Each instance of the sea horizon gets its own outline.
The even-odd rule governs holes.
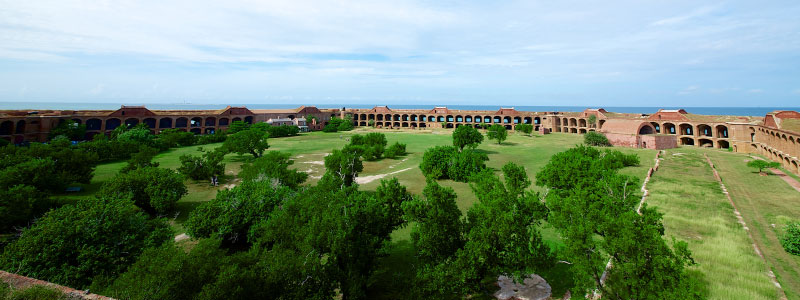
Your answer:
[[[290,109],[302,106],[314,106],[320,108],[347,108],[368,109],[377,106],[385,106],[398,109],[427,109],[444,106],[452,109],[465,110],[496,110],[502,108],[512,108],[523,111],[548,112],[552,111],[563,112],[579,112],[589,108],[603,108],[609,112],[626,113],[652,114],[661,109],[684,109],[691,114],[710,115],[758,116],[763,116],[770,112],[780,110],[789,110],[800,111],[800,107],[755,107],[690,106],[674,107],[666,106],[662,107],[650,106],[599,106],[591,107],[574,105],[570,106],[518,105],[463,105],[441,104],[416,104],[412,105],[404,104],[323,104],[310,102],[306,103],[234,103],[226,104],[186,103],[130,103],[108,102],[104,103],[82,102],[0,102],[0,110],[26,110],[30,109],[53,110],[114,110],[119,108],[123,105],[130,106],[143,106],[155,110],[191,110],[220,109],[229,106],[244,106],[250,109]]]

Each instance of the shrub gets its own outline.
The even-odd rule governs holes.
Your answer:
[[[435,146],[437,147],[428,148],[423,155],[423,159],[419,167],[424,175],[429,178],[438,179],[442,179],[447,178],[450,162],[453,156],[459,151],[455,146]]]
[[[101,197],[122,198],[129,197],[139,207],[152,214],[164,214],[172,211],[180,198],[187,193],[187,189],[183,182],[183,177],[172,170],[152,167],[145,167],[147,168],[136,169],[126,173],[121,173],[104,184],[99,194]]]
[[[454,181],[467,182],[470,176],[486,168],[485,163],[488,159],[488,156],[484,153],[468,149],[455,154],[454,154],[447,172],[447,176]]]
[[[780,163],[776,162],[773,162],[760,159],[755,159],[747,163],[747,166],[753,168],[758,169],[759,173],[763,172],[763,169],[776,168],[780,167]]]
[[[495,124],[492,125],[488,127],[487,138],[497,140],[497,143],[500,144],[505,140],[507,139],[507,134],[508,136],[507,130],[503,125]]]
[[[400,156],[406,155],[406,144],[398,143],[400,142],[396,142],[393,144],[388,148],[384,151],[384,157],[393,159]]]
[[[79,289],[85,288],[97,277],[115,277],[133,263],[145,248],[157,246],[173,238],[173,234],[168,224],[162,219],[151,219],[137,208],[130,200],[113,198],[106,199],[84,199],[73,205],[66,205],[48,212],[32,226],[22,232],[20,238],[6,246],[0,258],[0,270],[14,270],[19,274]]]
[[[196,144],[204,145],[207,144],[223,142],[227,139],[227,134],[223,131],[216,131],[212,134],[209,134],[203,135],[197,138],[197,140]]]
[[[529,124],[519,124],[515,125],[515,130],[521,132],[526,133],[524,134],[530,135],[533,131],[533,125]]]
[[[179,157],[181,165],[177,171],[181,174],[194,180],[210,180],[214,176],[219,176],[224,174],[225,165],[222,161],[225,155],[224,151],[217,150],[206,152],[201,149],[199,151],[204,152],[201,156],[197,156],[186,154]]]
[[[348,131],[353,129],[352,119],[347,118],[344,119],[336,117],[332,117],[328,122],[328,123],[323,129],[324,132]]]
[[[295,189],[308,178],[309,174],[288,168],[295,162],[290,159],[290,153],[277,151],[271,151],[250,163],[242,165],[238,177],[245,181],[274,181],[275,183]]]
[[[371,161],[378,160],[384,155],[385,147],[388,143],[383,133],[369,133],[365,135],[353,135],[350,139],[350,143],[347,147],[362,156],[364,160]]]
[[[256,128],[250,128],[252,129],[243,130],[228,136],[225,141],[222,148],[227,151],[236,153],[240,155],[247,153],[251,154],[256,158],[260,157],[265,150],[269,148],[268,137],[266,133]]]
[[[453,145],[457,147],[461,150],[465,147],[475,148],[482,142],[484,138],[482,134],[476,129],[472,127],[468,126],[460,126],[455,129],[452,135]]]
[[[605,135],[602,134],[597,132],[591,131],[584,134],[584,144],[591,146],[611,146],[611,144]]]
[[[784,229],[785,233],[781,238],[781,243],[784,249],[789,253],[796,255],[800,255],[800,222],[794,222],[785,226]]]
[[[28,223],[34,218],[39,216],[48,210],[52,204],[45,194],[37,190],[33,186],[17,185],[7,189],[0,189],[0,233],[10,232],[16,227],[27,227]]]
[[[178,129],[166,129],[161,131],[157,138],[168,147],[171,148],[179,146],[188,146],[193,145],[197,142],[197,138],[194,133],[188,132]]]

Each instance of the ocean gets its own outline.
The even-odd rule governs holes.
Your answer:
[[[791,110],[800,111],[800,107],[628,107],[600,106],[610,112],[625,113],[651,114],[660,109],[684,109],[689,113],[705,115],[763,116],[770,112],[778,110]],[[212,104],[152,103],[148,104],[137,103],[125,105],[144,105],[151,109],[165,110],[178,109],[221,109],[228,105],[235,106],[245,106],[251,109],[279,109],[296,108],[302,105],[313,106],[320,108],[371,108],[376,105],[362,104],[343,104],[339,105],[306,103],[302,104]],[[48,102],[0,102],[0,109],[28,109],[81,110],[112,110],[117,109],[122,105],[118,103],[70,103]],[[535,111],[542,112],[546,111],[577,112],[582,111],[588,107],[582,106],[540,106],[486,105],[441,105],[426,104],[422,105],[389,105],[390,108],[405,109],[431,109],[436,106],[446,106],[451,109],[470,110],[496,110],[502,107],[513,107],[518,110],[525,111]]]

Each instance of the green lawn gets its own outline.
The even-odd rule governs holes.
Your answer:
[[[646,202],[651,206],[656,206],[663,214],[667,234],[688,242],[698,266],[690,268],[706,283],[710,299],[776,299],[778,294],[768,277],[769,268],[755,253],[747,233],[737,221],[732,207],[722,192],[702,154],[707,153],[714,161],[726,185],[749,226],[755,236],[766,224],[752,220],[754,206],[746,210],[740,202],[763,200],[755,206],[785,201],[775,201],[777,197],[797,197],[784,189],[786,184],[776,177],[766,178],[751,173],[744,166],[744,155],[720,151],[689,147],[667,150],[658,172],[656,172],[648,186],[650,194]],[[768,257],[778,251],[783,252],[779,245],[760,245]],[[741,191],[754,191],[747,186],[760,186],[757,193],[743,195]],[[784,212],[798,212],[797,207]]]

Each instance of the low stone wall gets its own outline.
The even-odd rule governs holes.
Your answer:
[[[3,271],[0,271],[0,280],[10,285],[15,289],[25,289],[37,285],[45,286],[51,288],[53,288],[62,292],[66,295],[68,299],[102,300],[113,300],[113,298],[89,293],[71,288],[48,282]]]

